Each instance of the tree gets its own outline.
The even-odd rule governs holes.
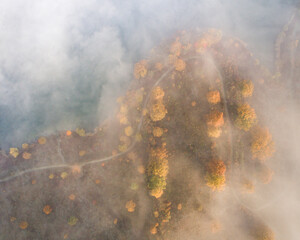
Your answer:
[[[159,121],[163,119],[167,113],[167,109],[166,109],[164,104],[163,103],[163,98],[165,94],[162,88],[158,86],[154,88],[151,93],[150,110],[150,117],[152,120],[153,121]]]
[[[252,81],[248,80],[245,80],[241,81],[239,85],[239,89],[243,97],[248,97],[252,96],[254,88]]]
[[[208,126],[207,131],[207,133],[208,137],[215,138],[221,137],[220,136],[222,132],[222,129],[218,127],[210,126]]]
[[[210,161],[209,161],[206,167],[206,174],[205,178],[207,185],[213,189],[214,190],[221,190],[224,188],[226,179],[225,178],[226,167],[223,161],[222,160],[218,160],[214,159]]]
[[[268,227],[262,224],[257,224],[257,225],[253,234],[255,238],[255,240],[274,240],[275,238],[275,236],[272,230]]]
[[[162,128],[158,127],[154,127],[152,132],[154,137],[161,137],[163,135],[164,131]]]
[[[249,131],[250,128],[256,123],[256,119],[257,117],[254,109],[250,107],[250,105],[246,103],[244,103],[237,108],[237,116],[235,122],[236,126],[240,129],[245,131]]]
[[[52,209],[50,205],[46,205],[45,207],[44,205],[43,212],[47,215],[49,215],[52,211]]]
[[[251,137],[252,135],[251,146],[251,150],[253,158],[256,158],[262,161],[263,161],[272,156],[272,155],[275,150],[274,146],[274,142],[272,140],[272,136],[267,128],[263,128],[257,127],[252,131]]]
[[[151,175],[153,176],[148,177],[148,187],[150,191],[150,195],[155,197],[158,198],[163,194],[163,191],[166,187],[166,181],[165,177],[161,177],[156,175]]]
[[[223,112],[219,112],[218,110],[214,110],[210,112],[206,117],[206,122],[208,127],[220,127],[224,125],[224,123]]]
[[[182,71],[185,70],[186,66],[185,60],[184,62],[183,60],[178,58],[178,59],[175,60],[175,64],[173,65],[175,65],[175,69],[178,71]]]
[[[134,75],[136,79],[144,78],[146,76],[147,72],[147,61],[145,60],[141,60],[141,61],[135,64],[134,71]]]
[[[152,99],[154,100],[158,100],[158,101],[163,99],[163,98],[165,94],[164,90],[159,86],[157,86],[152,90],[151,95]]]
[[[148,168],[147,169],[148,176],[156,175],[162,177],[166,177],[168,173],[168,163],[167,156],[168,158],[168,153],[165,147],[163,146],[164,147],[156,148],[152,148],[150,151]]]
[[[166,177],[168,173],[168,159],[167,161],[168,154],[167,150],[164,144],[162,147],[156,148],[151,148],[150,150],[149,157],[149,161],[147,169],[148,181],[148,188],[150,191],[150,195],[155,197],[158,198],[163,194],[163,191],[166,187]]]
[[[150,110],[150,116],[152,120],[152,121],[156,122],[154,121],[159,121],[163,119],[164,119],[164,118],[167,113],[167,108],[166,110],[165,106],[162,101],[158,101],[158,102],[151,105]]]
[[[161,159],[155,158],[150,161],[149,160],[148,169],[148,175],[156,175],[162,177],[166,177],[168,173],[168,160],[166,159]]]
[[[135,210],[136,205],[134,201],[130,200],[131,201],[127,201],[125,207],[127,208],[128,212],[134,212]]]
[[[221,99],[220,96],[220,92],[217,90],[213,91],[209,91],[206,95],[207,101],[211,104],[215,104],[219,103]]]
[[[19,152],[18,148],[10,148],[10,155],[11,155],[15,158],[17,158],[18,154],[19,156]]]

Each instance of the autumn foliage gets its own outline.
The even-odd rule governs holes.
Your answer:
[[[153,130],[153,136],[156,137],[161,137],[163,135],[164,131],[162,128],[158,127],[154,127]]]
[[[136,79],[144,78],[146,76],[147,72],[147,61],[145,60],[141,60],[141,61],[135,64],[134,71],[134,75]]]
[[[236,126],[240,129],[245,131],[249,131],[250,128],[256,123],[256,119],[257,117],[254,109],[250,107],[250,105],[246,103],[244,103],[237,108],[237,116],[235,122]]]
[[[179,59],[176,59],[174,64],[175,68],[177,71],[181,71],[185,70],[186,66],[186,64],[184,60],[177,58]]]
[[[255,231],[253,233],[255,240],[275,240],[275,236],[272,230],[268,227],[262,224],[257,226],[256,225]]]
[[[239,88],[243,97],[248,97],[252,96],[254,88],[253,83],[249,80],[244,80],[240,83]]]
[[[148,181],[148,187],[150,191],[150,195],[155,196],[153,197],[159,198],[163,193],[164,188],[165,190],[166,184],[166,177],[168,173],[169,168],[168,165],[168,159],[167,161],[168,154],[167,150],[164,145],[161,147],[155,148],[151,148],[150,150],[149,157],[149,161],[147,169]]]
[[[166,177],[168,173],[168,162],[167,158],[168,156],[167,151],[165,147],[160,147],[162,148],[152,148],[150,151],[150,160],[148,166],[148,170],[147,168],[148,175],[156,175],[162,177]]]
[[[158,86],[154,88],[151,93],[151,96],[153,100],[162,100],[165,94],[163,90],[160,86]]]
[[[196,42],[195,45],[196,52],[200,53],[205,49],[210,46],[219,42],[222,38],[222,33],[220,30],[214,29],[210,29],[202,35],[204,36]]]
[[[215,111],[212,111],[207,115],[206,122],[208,126],[220,127],[223,126],[224,122],[223,116],[223,112],[219,112],[218,110],[213,110]]]
[[[272,136],[267,128],[263,128],[257,127],[252,132],[251,150],[253,158],[256,158],[262,161],[263,161],[272,156],[272,155],[275,150],[274,146],[274,142],[272,140]]]
[[[20,228],[24,230],[28,227],[28,222],[26,221],[22,221],[19,225]]]
[[[223,161],[222,160],[218,160],[212,159],[214,160],[209,161],[206,167],[206,170],[207,172],[205,177],[207,185],[213,189],[214,190],[221,190],[224,188],[225,184],[225,177],[226,167]]]
[[[52,208],[48,205],[47,205],[43,208],[43,212],[47,215],[48,215],[52,212]]]
[[[164,104],[163,101],[164,91],[159,87],[155,87],[151,94],[152,96],[152,98],[150,104],[150,116],[151,120],[155,122],[163,119],[167,113],[167,109],[166,109]]]
[[[206,96],[207,100],[210,104],[215,104],[219,103],[221,98],[220,97],[220,92],[217,90],[213,91],[209,91]]]
[[[206,116],[207,132],[208,136],[210,137],[217,138],[221,135],[222,131],[221,128],[224,124],[223,112],[221,112],[217,110],[213,110]]]
[[[167,113],[167,111],[164,104],[160,101],[161,102],[158,102],[154,104],[153,103],[151,107],[150,108],[150,116],[152,120],[152,121],[156,122],[154,121],[159,121],[163,119]]]
[[[130,200],[131,201],[127,201],[125,207],[127,208],[128,212],[134,212],[135,210],[136,205],[134,201]]]
[[[210,126],[208,126],[207,129],[207,133],[208,137],[215,138],[221,137],[220,136],[222,132],[222,129],[218,127]]]
[[[10,148],[10,155],[11,155],[15,158],[17,158],[18,154],[19,156],[19,152],[18,148]]]

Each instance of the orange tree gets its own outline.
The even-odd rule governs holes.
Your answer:
[[[221,190],[224,188],[225,184],[225,177],[226,167],[223,161],[222,160],[218,160],[214,159],[210,161],[209,161],[206,167],[206,177],[205,175],[206,184],[214,190]]]
[[[163,102],[164,92],[160,87],[157,87],[153,89],[151,93],[150,110],[150,117],[153,122],[159,121],[163,119],[167,113],[167,110]]]

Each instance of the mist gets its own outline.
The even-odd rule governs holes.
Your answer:
[[[45,239],[81,239],[85,236],[104,239],[221,239],[239,238],[243,240],[258,239],[254,234],[258,222],[272,230],[276,239],[299,239],[300,207],[300,178],[299,127],[297,121],[300,113],[298,69],[299,53],[287,44],[280,44],[280,33],[291,43],[299,39],[298,1],[270,0],[236,0],[144,1],[91,0],[41,1],[1,0],[0,5],[0,163],[0,189],[2,193],[0,200],[4,212],[0,228],[0,239],[31,239],[39,237]],[[240,136],[237,130],[231,130],[227,109],[226,95],[221,91],[222,105],[224,109],[225,127],[222,134],[231,132],[228,138],[221,135],[220,142],[208,144],[197,150],[196,159],[204,159],[199,166],[186,152],[176,149],[169,153],[171,161],[165,194],[169,198],[153,203],[153,197],[148,194],[148,153],[155,145],[188,144],[176,135],[184,125],[180,119],[174,122],[154,124],[133,112],[128,115],[139,125],[134,130],[141,131],[143,147],[147,146],[148,151],[142,152],[134,146],[140,143],[126,131],[114,122],[123,113],[117,99],[122,96],[131,100],[131,91],[142,91],[144,103],[136,108],[146,109],[148,102],[154,101],[150,92],[155,88],[134,77],[135,64],[145,58],[150,63],[165,53],[156,51],[186,32],[200,33],[212,28],[221,30],[223,35],[245,47],[266,79],[261,81],[261,74],[240,62],[235,63],[241,72],[254,81],[254,93],[250,102],[259,117],[259,124],[269,129],[277,150],[266,163],[252,162],[248,150],[243,158],[250,162],[248,171],[236,171],[230,169],[235,148],[228,146]],[[157,81],[153,86],[160,85],[168,94],[163,98],[167,106],[173,106],[172,101],[186,101],[198,98],[204,102],[206,96],[198,89],[202,83],[207,91],[223,85],[210,83],[216,78],[223,82],[221,68],[212,51],[195,60],[206,69],[191,70],[190,75],[200,78],[188,88],[194,88],[186,99],[180,100],[182,94],[169,90],[172,84],[163,83],[177,76],[171,68],[159,75],[153,70],[147,72]],[[204,165],[209,157],[224,159],[227,170],[229,182],[224,191],[208,191],[205,187]],[[162,207],[171,199],[175,210],[182,203],[184,215],[174,212],[172,226],[168,231],[158,230],[160,235],[150,235],[148,226],[154,226],[152,213],[157,206]],[[11,148],[18,148],[21,154],[23,143],[29,143],[33,162],[27,162],[9,155]],[[273,177],[268,184],[260,183],[254,172],[261,164],[272,171]],[[42,209],[46,203],[53,206],[55,217],[48,221],[35,212],[30,216],[32,209]],[[63,219],[72,218],[69,208],[79,211],[77,220],[81,225],[77,228],[67,228]],[[162,128],[169,135],[161,140],[148,136],[149,126]],[[10,226],[11,217],[24,220],[28,214],[29,229],[19,232],[19,226]],[[256,191],[250,194],[242,193],[240,179],[251,179]],[[211,110],[203,105],[197,114],[184,108],[189,119],[195,119]],[[129,200],[135,201],[135,215],[126,216]],[[64,202],[74,193],[77,199],[70,204]],[[181,115],[170,108],[166,116]],[[224,46],[223,54],[231,56],[232,51]],[[44,228],[32,227],[40,222],[49,226]],[[244,134],[240,141],[247,145],[249,140]],[[47,138],[45,146],[40,143],[40,136]],[[56,182],[46,183],[52,173]],[[191,137],[190,148],[198,142]],[[63,135],[67,130],[72,132],[72,137]],[[117,167],[110,166],[110,162],[119,162]],[[65,168],[70,177],[62,177]],[[86,131],[82,136],[78,133],[81,128]],[[22,195],[26,200],[23,205],[17,201],[22,201]],[[31,192],[31,197],[24,197],[26,192]],[[187,54],[186,63],[193,59]],[[178,195],[187,196],[184,202]],[[184,129],[187,135],[194,133]],[[59,235],[51,235],[58,229]],[[200,127],[200,136],[205,127]],[[212,153],[205,153],[211,148]],[[63,185],[66,180],[70,185]]]
[[[1,6],[0,32],[1,40],[1,118],[0,131],[2,148],[21,144],[26,139],[33,139],[38,136],[52,133],[56,131],[79,126],[92,129],[102,120],[106,118],[113,104],[111,98],[119,95],[129,82],[132,76],[133,63],[150,53],[151,49],[163,40],[181,30],[215,27],[238,37],[247,42],[260,59],[271,65],[273,57],[273,42],[282,26],[289,19],[293,4],[266,1],[262,2],[243,1],[239,2],[231,1],[224,2],[214,1],[189,1],[184,4],[178,1],[153,1],[149,2],[131,1],[126,3],[115,1],[66,1],[62,4],[58,1],[34,1],[29,4],[22,1],[2,1]]]

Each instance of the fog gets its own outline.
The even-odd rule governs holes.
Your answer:
[[[183,4],[179,1],[153,1],[149,2],[133,1],[126,2],[110,1],[63,1],[35,1],[28,3],[21,1],[5,1],[1,2],[0,24],[1,50],[1,85],[0,89],[1,103],[1,121],[0,128],[2,148],[20,144],[26,139],[33,139],[42,134],[49,134],[57,130],[79,126],[92,129],[99,121],[105,119],[110,110],[110,97],[118,96],[130,81],[133,63],[149,54],[150,50],[164,39],[173,35],[176,31],[203,28],[215,27],[238,37],[250,45],[250,49],[256,52],[258,57],[269,65],[272,63],[274,50],[273,44],[278,33],[291,16],[292,4],[269,1],[224,1],[188,1]]]
[[[88,236],[92,239],[221,239],[256,239],[269,240],[269,238],[259,238],[254,234],[258,222],[272,230],[276,239],[299,239],[300,207],[300,178],[299,127],[297,121],[300,117],[299,86],[299,53],[287,44],[281,44],[279,36],[284,33],[286,41],[296,41],[299,37],[298,2],[291,0],[252,0],[149,1],[91,0],[41,1],[1,0],[0,5],[0,148],[1,152],[0,163],[0,200],[3,216],[0,222],[0,239],[82,239]],[[264,164],[274,172],[272,180],[268,185],[260,183],[254,172],[255,164],[249,163],[249,171],[235,171],[231,164],[235,149],[234,144],[240,133],[233,129],[227,107],[231,100],[222,100],[226,128],[222,131],[229,136],[220,138],[209,154],[205,154],[210,145],[197,150],[196,159],[219,156],[227,165],[228,183],[224,191],[208,191],[205,187],[204,168],[179,150],[169,158],[170,166],[167,184],[171,186],[188,184],[177,191],[167,187],[165,195],[170,198],[159,201],[148,195],[146,177],[134,170],[147,165],[148,156],[135,146],[140,142],[122,135],[123,129],[114,123],[119,107],[116,99],[124,95],[131,86],[145,86],[143,109],[152,101],[149,84],[134,79],[134,64],[143,59],[150,60],[165,53],[155,51],[157,46],[168,44],[184,31],[200,33],[210,28],[220,29],[224,36],[234,39],[247,48],[257,63],[261,64],[263,75],[273,79],[261,84],[260,74],[241,62],[236,63],[254,82],[254,93],[250,102],[259,117],[259,124],[270,129],[276,150],[272,157]],[[225,95],[225,85],[220,68],[212,53],[196,58],[206,70],[191,71],[191,75],[199,75],[202,80],[194,84],[191,97],[203,94],[197,87],[204,83],[204,89],[220,86],[222,99]],[[152,236],[149,232],[149,226],[153,226],[153,208],[164,205],[167,200],[173,202],[171,227]],[[169,133],[166,142],[175,145],[185,141],[177,136],[182,121],[178,121],[158,124]],[[32,143],[32,162],[12,158],[9,154],[10,148],[22,149],[22,143]],[[156,85],[162,85],[165,90],[171,88],[166,82],[171,78],[171,68],[160,75],[155,75]],[[251,180],[255,186],[255,193],[245,194],[240,190],[240,182],[243,178]],[[153,127],[147,118],[130,113],[138,124],[137,133],[143,130],[143,123]],[[187,195],[182,215],[176,212],[172,216],[174,204],[182,204],[179,195]],[[137,206],[134,215],[127,216],[127,210],[123,204],[133,199]],[[44,219],[41,210],[48,203],[54,209],[50,220]],[[79,224],[68,228],[65,223],[76,210]],[[75,128],[83,128],[91,139],[80,140],[75,133]],[[29,222],[29,227],[21,230],[17,222],[14,227],[11,217]],[[175,90],[163,100],[185,101]],[[39,149],[37,141],[40,136],[47,137],[47,143]],[[212,84],[210,79],[203,79],[202,75],[221,80],[222,85]],[[149,149],[156,144],[146,135],[147,140],[142,141]],[[65,199],[76,191],[76,200],[70,205]],[[74,143],[62,133],[68,130],[73,131]],[[201,202],[202,215],[194,211],[195,202]],[[125,151],[115,152],[119,142],[129,148]],[[185,108],[188,117],[193,120],[199,116]],[[80,154],[88,145],[101,152],[88,151]],[[206,105],[198,111],[202,114],[210,110]],[[176,110],[168,109],[167,115],[176,116]],[[94,190],[96,180],[101,180],[101,187]],[[56,182],[46,183],[52,173]],[[222,54],[229,55],[233,53],[225,47]],[[65,179],[62,174],[66,170],[70,176]],[[113,161],[120,163],[115,167],[110,167]],[[185,60],[188,64],[192,57],[188,56]],[[60,177],[70,185],[60,182]],[[93,138],[93,131],[99,138]],[[250,155],[244,159],[251,159]]]

